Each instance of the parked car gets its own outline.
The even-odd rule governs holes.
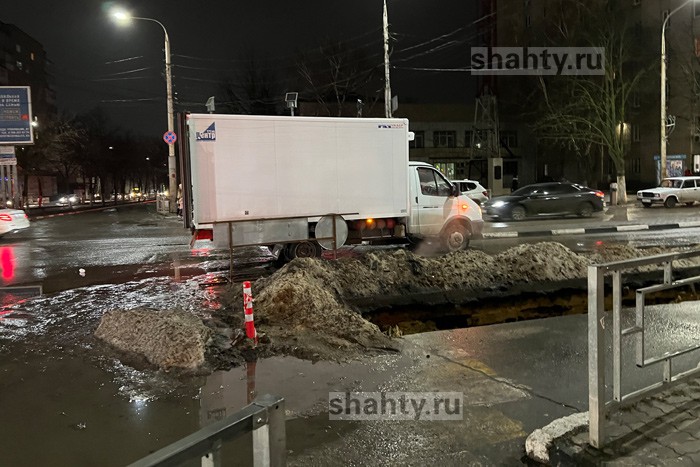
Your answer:
[[[495,197],[484,204],[484,216],[494,218],[506,218],[516,220],[521,220],[529,216],[550,215],[566,215],[571,214],[583,217],[589,217],[595,212],[603,211],[605,206],[604,193],[578,184],[566,182],[553,182],[528,185],[514,191],[509,195]]]
[[[27,228],[30,226],[29,220],[26,214],[23,210],[11,209],[0,209],[0,236],[13,232]]]
[[[655,204],[663,204],[666,208],[671,208],[680,203],[691,205],[700,200],[700,177],[696,176],[680,176],[678,177],[670,177],[662,180],[659,187],[641,190],[637,192],[637,199],[641,202],[643,206],[648,208]]]
[[[467,196],[478,204],[481,205],[486,202],[489,198],[488,191],[478,182],[473,180],[466,179],[462,180],[456,180],[450,181],[459,188],[459,191],[463,194]]]
[[[82,203],[80,196],[73,194],[65,194],[63,195],[58,195],[55,199],[54,205],[58,206],[71,206]]]

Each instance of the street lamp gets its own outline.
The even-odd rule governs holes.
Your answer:
[[[660,91],[660,162],[661,168],[660,172],[662,180],[667,177],[667,145],[666,122],[667,117],[666,106],[666,42],[665,35],[666,27],[672,15],[695,0],[687,0],[671,11],[669,13],[664,20],[662,25],[661,40]]]
[[[383,1],[383,28],[384,50],[384,60],[385,82],[385,93],[384,97],[385,103],[385,118],[392,118],[392,100],[390,82],[389,46],[388,16],[386,0]]]
[[[142,20],[157,23],[162,29],[164,33],[165,43],[166,100],[167,102],[167,124],[168,132],[174,132],[173,100],[170,44],[169,37],[165,27],[160,21],[150,18],[132,16],[131,14],[123,10],[113,10],[112,15],[113,19],[121,24],[125,24],[133,20]],[[171,142],[168,146],[169,155],[168,160],[169,196],[169,213],[176,213],[176,197],[177,191],[176,168],[175,150],[174,146]]]

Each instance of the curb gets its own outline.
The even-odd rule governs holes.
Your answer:
[[[483,233],[483,238],[505,238],[526,237],[549,236],[575,235],[590,234],[627,232],[649,230],[662,230],[682,228],[689,228],[700,227],[700,221],[694,222],[686,222],[663,224],[628,224],[609,227],[583,228],[556,229],[537,231],[519,231],[491,232]]]
[[[573,456],[562,455],[563,453],[555,447],[555,442],[559,439],[585,431],[588,427],[588,412],[582,412],[566,416],[553,421],[544,427],[533,431],[527,438],[525,444],[526,453],[529,458],[539,463],[547,465],[561,465],[564,459],[574,461]],[[565,461],[564,465],[570,464]]]

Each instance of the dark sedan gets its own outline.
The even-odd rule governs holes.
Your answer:
[[[496,197],[486,202],[483,208],[485,217],[520,220],[530,216],[547,215],[567,215],[571,214],[583,217],[589,217],[595,212],[603,211],[605,205],[603,192],[577,184],[565,182],[553,182],[528,185],[512,192],[510,195]]]

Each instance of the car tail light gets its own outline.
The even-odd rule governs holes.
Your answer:
[[[12,221],[12,216],[9,214],[8,214],[2,213],[4,214],[0,214],[0,220],[3,221]]]
[[[488,191],[483,191],[482,193],[486,198],[490,198],[489,197]]]
[[[604,198],[604,192],[600,191],[596,191],[595,194],[597,197]]]

